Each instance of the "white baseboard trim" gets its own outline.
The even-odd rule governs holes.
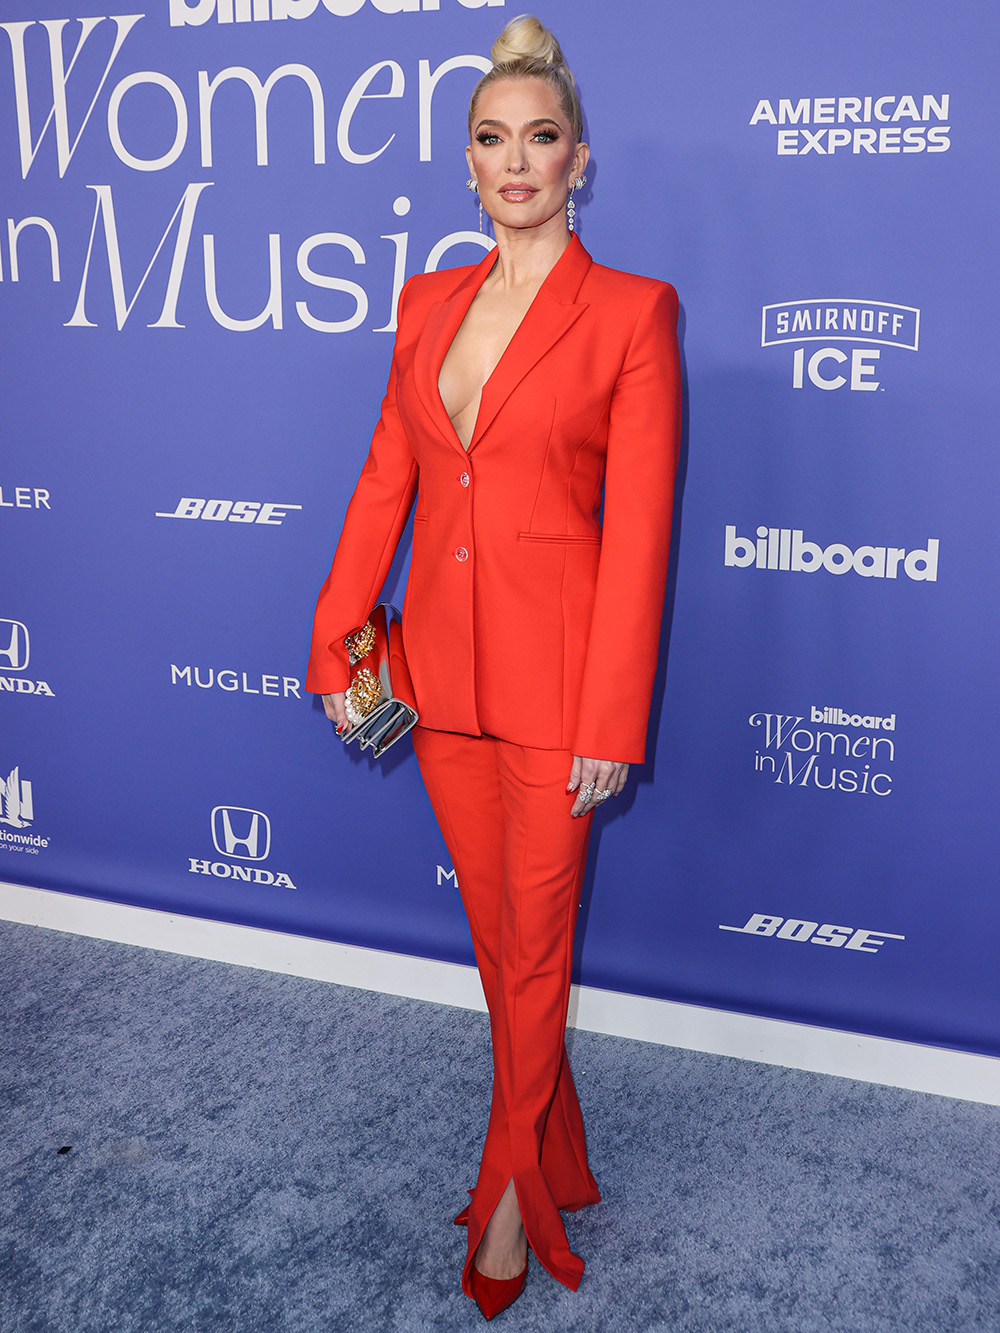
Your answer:
[[[569,1023],[579,1029],[1000,1106],[1000,1060],[986,1056],[587,987],[573,987]],[[0,882],[0,919],[96,938],[482,1011],[485,1007],[477,972],[471,967],[107,902],[103,900]]]

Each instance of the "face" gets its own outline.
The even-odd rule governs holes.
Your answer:
[[[513,229],[565,226],[565,203],[574,178],[583,174],[590,153],[586,145],[576,143],[574,132],[553,88],[542,79],[504,79],[487,86],[480,95],[472,129],[472,141],[466,151],[471,175],[478,183],[480,198],[486,211],[498,226]]]

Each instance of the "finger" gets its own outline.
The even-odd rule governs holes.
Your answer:
[[[581,763],[581,777],[576,799],[570,812],[572,818],[577,818],[590,812],[593,807],[593,797],[596,785],[591,771],[597,767],[594,761],[583,759]]]
[[[574,756],[573,759],[569,781],[567,785],[567,792],[573,792],[579,787],[581,779],[582,761],[579,756]]]
[[[569,812],[574,820],[579,820],[581,814],[588,814],[592,812],[593,808],[593,800],[592,796],[588,801],[583,798],[589,796],[588,788],[582,787],[573,803],[573,807]]]
[[[345,701],[345,695],[342,691],[322,696],[325,713],[330,720],[335,723],[338,733],[348,730],[349,722],[346,712]]]

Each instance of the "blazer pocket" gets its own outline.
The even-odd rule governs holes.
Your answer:
[[[551,534],[528,532],[519,532],[518,541],[567,545],[588,545],[600,547],[602,541],[601,535],[593,534]]]
[[[414,517],[414,524],[422,524],[427,523],[428,519],[428,514],[416,514]]]

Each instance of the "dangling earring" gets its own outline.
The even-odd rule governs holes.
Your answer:
[[[576,189],[582,188],[586,181],[586,176],[575,178],[569,192],[567,203],[567,220],[568,230],[573,234],[575,227],[576,206],[573,196]]]
[[[479,233],[483,234],[483,207],[481,197],[478,201],[479,225]],[[468,189],[478,194],[478,183],[475,179],[471,178],[465,183]]]

